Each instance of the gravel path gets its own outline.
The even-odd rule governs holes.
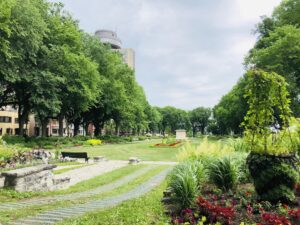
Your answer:
[[[58,201],[73,200],[82,198],[89,197],[103,193],[107,191],[112,190],[119,187],[127,184],[127,183],[144,174],[156,167],[154,166],[148,166],[146,167],[138,170],[128,175],[123,177],[118,180],[108,184],[103,185],[94,189],[89,190],[82,192],[77,192],[63,195],[59,195],[47,197],[43,197],[36,199],[31,199],[23,201],[8,203],[6,203],[0,204],[0,211],[3,210],[14,210],[26,207],[30,207],[30,206],[47,204]]]
[[[73,206],[69,207],[60,208],[43,212],[37,215],[21,219],[15,222],[9,223],[15,225],[50,225],[65,220],[65,219],[83,215],[85,213],[106,208],[115,206],[125,201],[130,199],[139,197],[148,192],[164,180],[167,174],[171,168],[169,168],[154,176],[147,181],[128,192],[119,195],[106,198],[101,200],[91,201],[87,203],[81,204],[77,204]]]
[[[104,161],[100,163],[97,163],[93,165],[75,169],[74,170],[70,170],[66,172],[61,174],[55,175],[55,179],[70,177],[70,183],[64,187],[67,188],[76,184],[82,181],[87,180],[92,178],[119,168],[128,165],[128,161],[115,160],[111,160],[109,161]]]

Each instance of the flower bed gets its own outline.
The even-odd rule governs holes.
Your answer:
[[[292,225],[300,223],[300,208],[293,208],[287,205],[279,203],[276,205],[272,205],[268,202],[258,202],[254,193],[246,189],[242,191],[238,191],[232,194],[214,194],[210,191],[203,193],[205,197],[201,196],[197,197],[195,206],[191,208],[185,209],[178,214],[173,215],[172,219],[172,223],[177,225],[182,224],[220,224],[224,225],[235,224],[239,225],[242,224],[279,225]],[[299,199],[297,204],[300,205]],[[240,189],[245,189],[244,187]]]
[[[154,145],[153,147],[177,147],[181,145],[183,143],[180,141],[175,141],[175,142],[167,144],[168,143],[159,143]]]

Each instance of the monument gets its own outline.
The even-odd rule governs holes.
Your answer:
[[[178,129],[177,131],[176,129],[176,140],[185,140],[186,138],[186,130],[182,129]]]

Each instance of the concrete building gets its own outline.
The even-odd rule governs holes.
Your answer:
[[[135,68],[135,53],[133,49],[129,48],[122,48],[122,41],[118,38],[117,33],[109,30],[99,30],[95,32],[95,36],[99,37],[102,43],[108,44],[114,50],[120,52],[123,58],[124,63],[126,63],[130,68],[134,70]]]
[[[7,135],[16,135],[19,133],[18,114],[18,110],[16,109],[11,106],[8,106],[0,108],[0,136]],[[39,122],[36,118],[34,114],[30,114],[27,122],[24,126],[25,131],[23,132],[29,136],[41,136],[41,130],[42,132],[41,126]],[[58,120],[54,119],[49,119],[49,122],[47,126],[47,136],[59,136],[59,125]],[[73,136],[74,134],[74,125],[72,124],[68,124],[65,120],[63,123],[63,128],[64,136]],[[82,126],[80,126],[78,135],[85,135],[85,132]]]
[[[14,135],[18,133],[19,126],[18,121],[18,111],[12,107],[11,106],[7,106],[0,109],[0,136],[7,134],[10,135]]]

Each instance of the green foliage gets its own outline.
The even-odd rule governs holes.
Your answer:
[[[299,26],[300,4],[298,0],[285,0],[275,9],[271,17],[263,17],[262,22],[257,25],[257,32],[259,36],[254,48],[250,50],[249,54],[245,60],[245,64],[249,67],[255,66],[262,69],[275,72],[284,76],[289,84],[288,88],[291,98],[291,107],[295,115],[300,116],[300,110],[298,96],[300,92],[299,86],[300,82],[299,77],[300,76],[298,63],[300,59],[299,54],[300,45],[299,38],[300,27]]]
[[[204,134],[205,129],[208,125],[209,123],[209,119],[212,113],[210,108],[200,107],[196,108],[189,112],[189,116],[190,122],[192,126],[193,130],[193,136],[195,136],[197,130],[199,129],[201,132],[201,134]]]
[[[280,201],[282,202],[289,203],[293,201],[295,197],[293,191],[298,180],[299,174],[295,166],[297,159],[295,156],[282,156],[262,155],[255,153],[250,153],[247,159],[247,165],[248,163],[250,173],[253,179],[256,191],[260,198],[267,201],[276,202]]]
[[[244,76],[238,82],[232,89],[230,92],[223,96],[218,104],[213,108],[214,117],[216,121],[215,128],[214,126],[212,132],[216,134],[229,134],[232,132],[236,134],[240,134],[243,130],[240,125],[243,121],[244,117],[246,114],[248,107],[248,105],[244,98],[247,82]]]
[[[225,191],[227,191],[233,188],[237,184],[238,178],[238,169],[231,158],[226,157],[217,160],[210,165],[208,169],[208,175],[210,182],[214,184],[219,188]]]
[[[188,161],[175,166],[174,168],[169,176],[169,186],[174,194],[173,198],[174,198],[177,203],[179,203],[182,209],[192,206],[196,198],[197,194],[199,194],[201,184],[204,178],[204,171],[202,163],[198,161]]]
[[[169,106],[162,108],[158,108],[159,111],[162,116],[161,125],[160,129],[162,132],[163,133],[168,132],[166,133],[171,133],[175,134],[176,129],[183,128],[185,128],[187,131],[190,127],[190,122],[188,117],[188,113],[186,111]]]
[[[177,157],[180,161],[191,160],[202,160],[205,162],[209,162],[214,159],[223,156],[234,153],[234,149],[232,147],[221,140],[217,141],[209,141],[207,137],[206,137],[202,139],[199,145],[193,145],[192,143],[188,142],[185,143],[182,149],[177,156]]]
[[[249,152],[250,149],[248,143],[246,142],[244,138],[229,138],[228,140],[228,144],[233,148],[235,152]]]
[[[248,71],[246,76],[247,80],[247,88],[246,97],[249,105],[249,109],[245,118],[244,127],[245,125],[245,139],[250,146],[251,151],[260,153],[279,154],[288,153],[294,150],[288,148],[289,146],[284,145],[285,143],[281,137],[289,135],[287,128],[291,113],[289,106],[290,101],[288,97],[288,93],[286,89],[286,83],[284,78],[275,73],[268,73],[264,71],[255,69]],[[277,109],[278,115],[278,119],[280,119],[283,131],[279,138],[273,138],[271,134],[271,130],[269,127],[276,121],[274,109]]]

